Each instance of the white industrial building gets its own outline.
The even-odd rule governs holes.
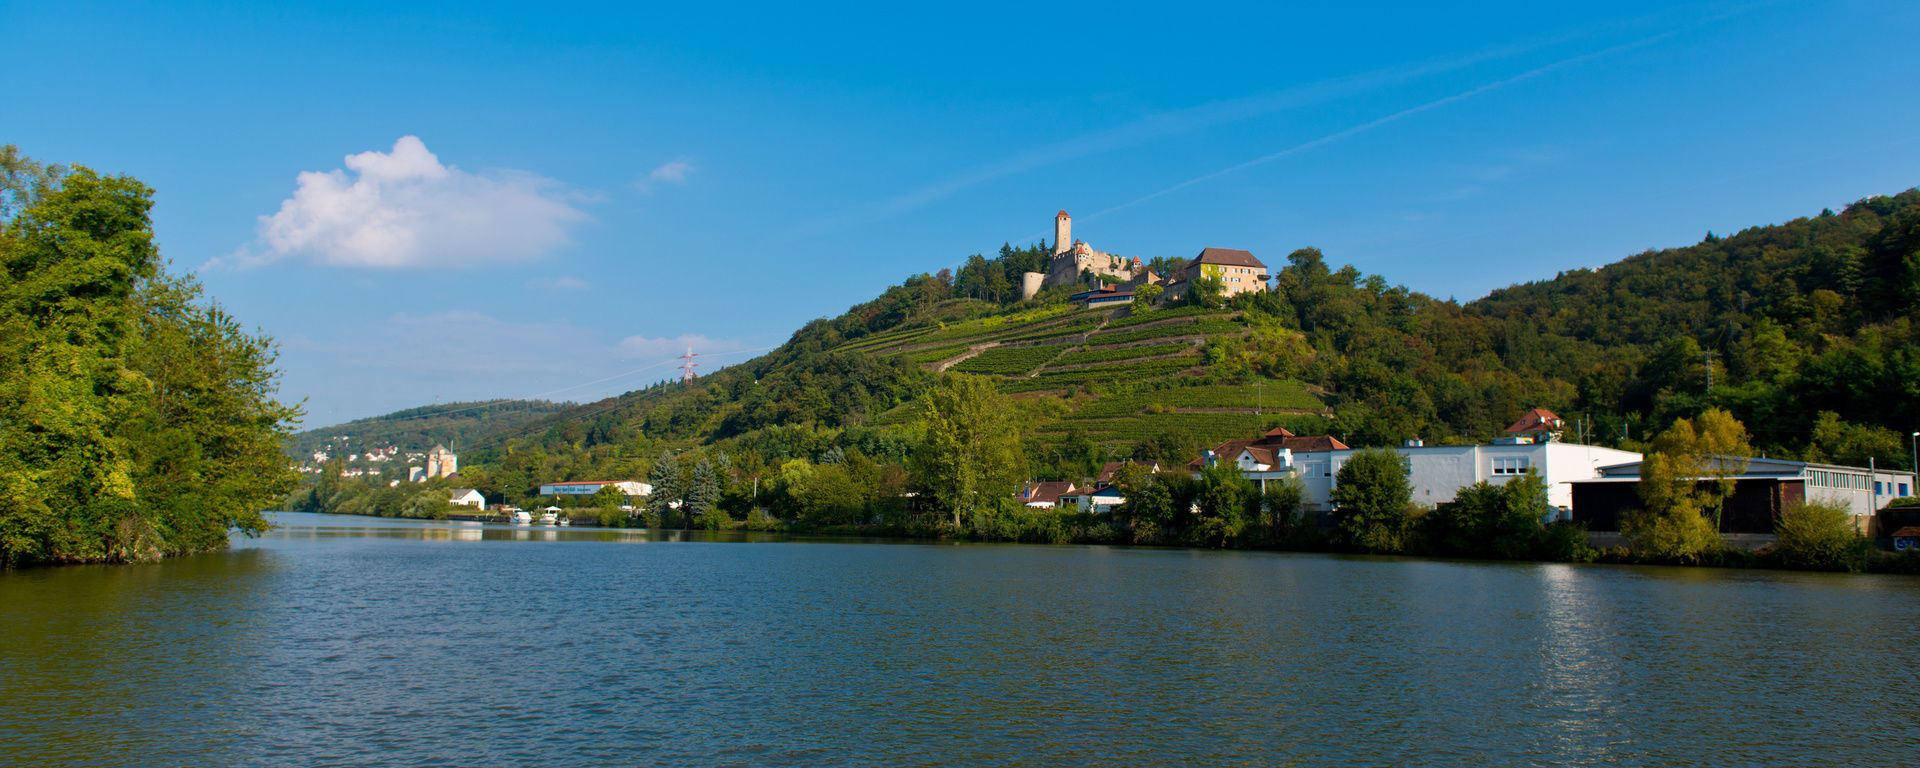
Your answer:
[[[1560,421],[1549,412],[1537,409],[1506,430],[1507,436],[1492,444],[1424,446],[1417,441],[1394,449],[1405,460],[1415,503],[1431,506],[1453,500],[1460,489],[1481,481],[1501,485],[1532,470],[1547,484],[1549,501],[1560,520],[1569,517],[1573,502],[1572,482],[1600,477],[1600,468],[1641,460],[1641,454],[1604,447],[1558,442]],[[1266,482],[1297,476],[1303,486],[1305,504],[1310,511],[1328,510],[1339,471],[1356,450],[1329,436],[1300,437],[1278,428],[1256,439],[1228,441],[1187,466],[1194,473],[1220,460],[1234,461],[1246,476],[1264,490]]]

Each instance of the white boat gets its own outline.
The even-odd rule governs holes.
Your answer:
[[[513,510],[511,513],[511,522],[515,525],[531,525],[531,514],[522,510]]]

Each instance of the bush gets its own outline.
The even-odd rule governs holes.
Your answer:
[[[1601,552],[1587,545],[1585,524],[1568,521],[1557,521],[1544,527],[1540,534],[1536,553],[1539,558],[1548,561],[1581,563],[1593,562]]]
[[[1788,510],[1781,515],[1776,528],[1779,544],[1776,554],[1782,565],[1795,568],[1858,571],[1863,569],[1867,554],[1868,542],[1857,532],[1848,509],[1839,505],[1820,502],[1809,502]]]

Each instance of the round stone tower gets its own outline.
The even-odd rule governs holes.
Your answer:
[[[1071,236],[1071,220],[1066,211],[1062,210],[1057,214],[1055,221],[1054,255],[1058,255],[1067,252],[1072,241]]]

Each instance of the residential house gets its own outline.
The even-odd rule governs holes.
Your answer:
[[[1077,490],[1076,484],[1070,481],[1045,481],[1031,484],[1022,489],[1020,497],[1024,505],[1030,507],[1048,509],[1054,508],[1060,504],[1061,496]]]
[[[467,506],[485,509],[485,497],[475,489],[466,488],[451,489],[449,503],[455,506]]]

